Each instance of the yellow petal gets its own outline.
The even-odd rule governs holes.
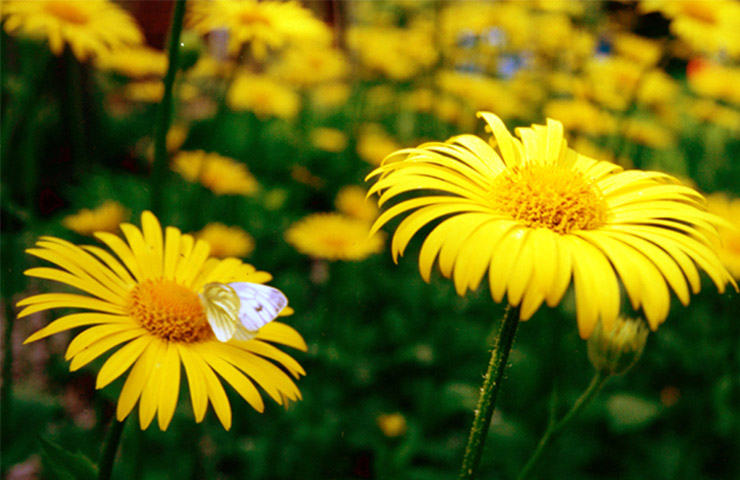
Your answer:
[[[161,431],[166,430],[174,414],[179,395],[180,385],[180,359],[177,346],[173,343],[169,343],[161,367],[162,373],[160,377],[162,383],[159,390],[158,401],[158,425]]]
[[[147,331],[141,328],[136,328],[111,334],[91,344],[86,348],[75,355],[72,359],[70,365],[70,371],[75,371],[84,366],[101,355],[113,348],[132,339],[149,334]]]
[[[24,344],[30,343],[54,334],[77,327],[89,325],[95,325],[105,323],[120,323],[131,324],[132,322],[128,316],[112,315],[97,313],[80,313],[69,315],[59,318],[40,330],[31,335],[24,342]]]
[[[286,324],[274,321],[269,323],[260,329],[256,337],[256,339],[282,344],[303,351],[307,351],[307,346],[302,336],[292,327]]]
[[[151,345],[145,349],[131,370],[122,388],[117,406],[117,418],[120,422],[128,415],[136,404],[149,380],[156,361],[160,357],[160,352],[166,348],[166,343],[155,337],[151,337],[153,338]]]
[[[102,366],[98,374],[96,382],[96,389],[102,389],[120,376],[138,359],[145,349],[147,349],[153,340],[152,335],[142,335],[122,347],[113,354]]]
[[[201,366],[198,360],[194,359],[195,354],[193,354],[187,345],[181,344],[176,344],[180,357],[185,368],[194,416],[197,423],[200,423],[203,419],[207,410],[208,400],[207,388],[202,370],[202,368],[210,368],[205,365]]]

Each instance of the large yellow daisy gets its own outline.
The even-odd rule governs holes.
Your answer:
[[[63,52],[65,44],[69,45],[77,60],[84,61],[91,55],[96,56],[107,52],[116,47],[141,44],[143,37],[133,18],[124,10],[109,0],[3,0],[0,12],[4,22],[5,31],[11,34],[22,34],[27,36],[47,38],[50,50],[57,56]]]
[[[229,37],[229,53],[237,56],[244,46],[249,46],[254,57],[258,60],[263,60],[270,51],[281,49],[290,44],[313,44],[327,46],[331,41],[331,31],[327,25],[314,17],[310,10],[293,1],[221,0],[195,0],[190,2],[188,9],[187,25],[197,32],[204,35],[219,30],[227,30]]]
[[[393,153],[369,177],[379,177],[368,193],[380,193],[379,206],[398,199],[373,225],[373,233],[394,217],[411,212],[397,227],[391,247],[394,260],[403,253],[412,237],[426,224],[439,221],[421,246],[419,264],[422,277],[428,281],[437,256],[442,275],[453,278],[458,294],[477,288],[487,270],[492,298],[499,303],[506,293],[509,304],[520,307],[520,318],[527,321],[543,303],[557,305],[573,279],[580,336],[587,339],[599,320],[610,330],[620,311],[620,279],[635,309],[641,308],[653,331],[668,315],[670,303],[669,285],[683,304],[688,304],[690,291],[699,292],[700,278],[695,264],[707,272],[721,293],[732,278],[719,261],[714,245],[717,217],[704,211],[702,196],[663,172],[623,171],[617,164],[594,160],[568,149],[560,122],[549,119],[547,124],[517,129],[518,138],[512,137],[499,117],[481,111],[493,134],[490,144],[473,135],[460,135],[442,143],[430,143]]]
[[[28,253],[54,264],[59,268],[41,267],[28,269],[25,275],[64,283],[88,294],[50,293],[31,296],[17,303],[24,308],[18,318],[57,307],[89,310],[63,316],[29,337],[26,344],[72,328],[85,327],[70,343],[65,356],[73,372],[113,349],[118,349],[103,364],[97,376],[96,388],[103,388],[131,369],[122,387],[117,406],[117,419],[124,420],[138,402],[140,427],[145,430],[157,414],[159,429],[166,430],[173,416],[180,391],[181,365],[185,371],[196,422],[203,420],[209,401],[225,429],[230,429],[232,417],[230,405],[218,375],[229,384],[256,410],[262,412],[264,403],[255,383],[279,404],[301,398],[299,390],[287,372],[296,378],[306,373],[295,360],[269,343],[278,343],[303,350],[307,348],[300,334],[286,324],[272,322],[262,327],[251,340],[220,342],[214,335],[206,312],[213,309],[203,288],[236,282],[266,283],[272,276],[234,258],[220,260],[209,257],[209,244],[168,226],[164,234],[156,217],[151,212],[143,212],[141,229],[126,223],[119,226],[126,239],[104,232],[95,234],[115,255],[97,246],[78,246],[55,237],[42,237]]]

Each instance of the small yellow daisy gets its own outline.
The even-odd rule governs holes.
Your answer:
[[[238,227],[230,227],[218,222],[212,222],[207,225],[201,230],[193,234],[196,239],[203,240],[210,244],[210,255],[218,258],[231,257],[245,257],[252,253],[255,247],[255,240],[246,232]]]
[[[480,113],[494,134],[490,144],[473,135],[460,135],[442,143],[435,142],[396,152],[368,177],[379,177],[368,193],[379,193],[379,207],[394,199],[400,199],[376,220],[372,233],[393,218],[410,212],[396,229],[391,247],[394,260],[403,253],[411,238],[428,223],[437,223],[421,247],[419,262],[422,277],[428,282],[437,257],[442,275],[453,278],[458,295],[477,288],[487,270],[493,300],[500,303],[506,293],[510,305],[520,307],[520,320],[528,320],[545,301],[550,307],[557,305],[573,280],[576,299],[577,321],[581,338],[588,338],[599,320],[610,331],[620,312],[620,279],[635,309],[641,308],[652,330],[665,320],[670,308],[670,287],[685,306],[701,286],[697,265],[707,273],[722,293],[727,283],[737,286],[718,258],[714,244],[719,218],[705,211],[703,196],[661,172],[623,171],[617,164],[594,160],[567,148],[562,123],[549,119],[548,124],[516,129],[519,139],[511,135],[499,117],[485,111]]]
[[[723,263],[733,276],[736,279],[740,280],[740,199],[728,197],[727,195],[720,193],[714,193],[707,196],[707,209],[711,212],[716,214],[728,222],[728,223],[719,227],[721,243],[720,257]]]
[[[121,204],[112,200],[108,200],[98,207],[93,209],[83,209],[75,214],[67,216],[62,220],[62,225],[66,228],[75,232],[81,235],[91,235],[98,231],[116,233],[119,225],[128,219],[130,212]]]
[[[338,193],[335,199],[335,206],[339,212],[354,218],[371,223],[379,216],[379,210],[375,202],[367,198],[367,192],[364,188],[354,185],[350,185],[342,188]]]
[[[214,153],[209,153],[199,150],[179,152],[174,158],[172,165],[173,170],[183,176],[187,181],[200,183],[217,195],[243,195],[248,196],[253,195],[260,189],[257,181],[250,173],[245,165],[227,157]]]
[[[88,294],[52,293],[34,295],[19,302],[20,318],[42,311],[57,308],[83,309],[88,311],[65,315],[30,336],[24,343],[33,342],[62,331],[85,327],[69,344],[65,357],[70,362],[70,370],[75,371],[113,349],[117,349],[103,364],[97,376],[96,389],[102,389],[129,370],[118,400],[116,416],[119,421],[127,417],[138,402],[140,428],[147,429],[156,414],[160,430],[166,430],[173,416],[179,398],[181,371],[184,367],[196,422],[203,421],[209,401],[225,430],[231,427],[232,411],[221,381],[227,381],[256,411],[263,412],[264,404],[255,382],[279,404],[302,398],[292,378],[305,374],[303,368],[292,358],[270,344],[277,343],[306,351],[306,345],[299,333],[287,325],[276,322],[268,323],[256,332],[252,339],[220,341],[215,337],[213,311],[219,309],[232,317],[240,312],[239,298],[227,305],[223,297],[233,282],[266,283],[272,276],[234,258],[219,260],[209,256],[209,244],[168,226],[164,232],[152,212],[143,212],[141,229],[126,223],[119,225],[126,239],[102,231],[94,235],[114,253],[96,246],[78,246],[55,237],[43,237],[27,253],[54,264],[59,268],[39,267],[26,270],[25,275],[63,283]]]
[[[249,73],[241,72],[232,83],[227,93],[226,101],[230,109],[237,111],[251,111],[261,119],[273,117],[285,119],[293,119],[301,109],[301,99],[299,94],[291,87],[266,76]]]
[[[135,21],[127,12],[111,1],[105,0],[3,0],[0,15],[4,22],[4,28],[7,33],[13,35],[21,34],[26,36],[46,38],[53,54],[58,56],[62,53],[67,43],[77,59],[84,62],[88,57],[107,53],[114,48],[141,44],[143,37]]]
[[[331,31],[328,25],[315,18],[310,10],[293,1],[221,0],[192,0],[188,6],[187,25],[198,33],[204,35],[216,30],[227,30],[229,37],[229,53],[236,56],[245,46],[249,46],[252,55],[258,60],[264,60],[270,51],[280,50],[291,44],[313,44],[326,47],[331,41]]]
[[[329,260],[354,261],[362,260],[373,254],[381,252],[384,245],[384,236],[379,234],[369,235],[370,229],[369,223],[337,213],[317,213],[308,216],[290,226],[285,235],[286,241],[301,253],[315,257]]]

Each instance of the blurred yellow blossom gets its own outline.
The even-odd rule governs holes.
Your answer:
[[[370,236],[370,224],[338,213],[316,213],[303,218],[289,227],[285,234],[285,240],[301,253],[315,257],[329,260],[354,261],[362,260],[373,254],[381,252],[384,247],[384,234],[380,233]]]
[[[613,43],[613,48],[618,55],[629,59],[644,66],[652,66],[656,64],[662,55],[662,47],[657,41],[629,33],[625,32],[619,32],[614,36]]]
[[[369,222],[373,222],[379,214],[379,210],[375,202],[367,198],[367,190],[359,186],[354,185],[350,185],[342,188],[338,193],[335,199],[335,205],[338,211],[353,218]]]
[[[657,149],[667,149],[675,146],[676,138],[674,132],[654,120],[639,118],[631,118],[626,123],[622,132],[623,136],[635,143]]]
[[[112,199],[93,209],[83,209],[75,214],[67,216],[62,219],[62,225],[66,228],[75,232],[81,235],[92,235],[96,232],[105,232],[116,233],[120,224],[128,220],[130,216],[130,212],[121,204]]]
[[[351,26],[347,32],[347,44],[349,48],[357,57],[360,63],[370,75],[381,75],[397,81],[407,80],[433,65],[437,61],[438,53],[434,46],[433,29],[430,24],[423,23],[414,25],[409,28],[404,28],[368,26]]]
[[[313,146],[321,150],[329,152],[337,153],[342,151],[346,148],[348,141],[347,135],[343,132],[337,129],[320,127],[311,131],[310,136],[310,140]]]
[[[402,436],[406,433],[407,427],[407,423],[405,417],[399,413],[392,413],[390,414],[382,414],[378,416],[377,421],[378,426],[385,436],[390,438]]]
[[[638,64],[622,57],[609,57],[605,58],[595,58],[586,65],[586,74],[589,81],[590,98],[597,103],[614,110],[622,111],[629,107],[635,95],[638,84],[643,75],[644,68]]]
[[[134,102],[151,103],[156,103],[161,101],[164,91],[164,84],[159,80],[147,80],[128,83],[123,90],[123,95],[129,100]]]
[[[291,119],[295,117],[301,108],[301,100],[299,94],[290,87],[264,75],[258,75],[242,72],[235,79],[228,91],[226,100],[229,107],[236,111],[251,111],[261,119],[272,117]]]
[[[645,74],[639,84],[636,97],[639,102],[646,105],[655,107],[660,106],[675,102],[680,93],[681,89],[677,81],[661,70],[653,69]]]
[[[200,183],[217,195],[243,195],[248,196],[253,195],[258,191],[259,186],[256,180],[250,173],[245,165],[227,157],[214,153],[208,153],[201,150],[180,152],[173,158],[172,169],[188,181]]]
[[[336,82],[345,78],[349,71],[349,63],[341,50],[328,48],[293,48],[286,51],[277,62],[270,67],[269,73],[275,77],[289,84],[301,87],[309,87],[324,83]]]
[[[143,41],[143,37],[134,19],[124,10],[113,2],[106,0],[89,0],[85,1],[65,0],[3,0],[0,12],[5,31],[11,35],[18,35],[46,39],[53,54],[59,56],[67,43],[75,57],[80,61],[129,45],[138,45]]]
[[[570,131],[596,135],[604,135],[613,132],[616,126],[616,122],[612,115],[589,102],[585,100],[569,99],[556,99],[550,101],[545,105],[544,110],[545,115],[551,118],[561,121],[566,129]]]
[[[721,247],[719,254],[722,261],[725,266],[735,279],[740,279],[740,198],[731,198],[722,193],[714,193],[706,196],[707,206],[707,210],[721,217],[729,223],[728,225],[720,225],[718,229],[720,235]]]
[[[99,70],[106,71],[111,71],[131,78],[154,77],[164,77],[167,69],[167,59],[164,52],[145,46],[140,46],[142,47],[117,49],[100,54],[95,60],[95,64]]]
[[[385,157],[393,152],[402,148],[400,144],[379,125],[375,124],[364,124],[360,129],[356,148],[360,158],[374,166],[378,166]]]
[[[318,86],[312,89],[310,93],[310,102],[313,107],[321,111],[330,110],[338,108],[345,105],[351,94],[351,88],[346,83],[336,82]]]
[[[194,239],[206,241],[210,246],[210,255],[217,258],[234,257],[245,257],[251,254],[255,247],[255,241],[250,235],[239,227],[231,226],[227,226],[221,223],[215,222],[207,224],[202,230],[193,234]]]
[[[660,11],[663,15],[671,20],[670,28],[673,33],[684,41],[692,48],[697,51],[711,54],[724,52],[732,56],[740,56],[740,3],[734,0],[715,0],[711,1],[695,0],[643,0],[640,4],[640,9],[645,12]]]
[[[734,132],[740,132],[740,111],[721,105],[711,100],[703,99],[696,99],[690,105],[688,111],[693,117],[702,122],[711,123]]]
[[[328,45],[331,41],[331,31],[327,25],[313,16],[312,12],[295,1],[219,0],[193,0],[189,3],[187,25],[198,33],[205,35],[218,30],[227,30],[229,42],[228,47],[230,55],[237,56],[244,46],[248,46],[253,56],[258,60],[264,60],[270,51],[279,50],[293,44],[307,44]]]
[[[731,67],[709,62],[702,62],[695,68],[693,68],[688,76],[688,80],[690,88],[699,95],[725,101],[740,106],[740,68],[735,66]]]

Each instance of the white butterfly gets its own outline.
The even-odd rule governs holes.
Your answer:
[[[280,312],[287,306],[288,301],[286,296],[278,289],[265,285],[246,282],[237,282],[228,284],[210,283],[204,286],[203,291],[199,296],[206,312],[207,319],[217,339],[222,342],[226,342],[232,339],[239,340],[249,340],[255,337],[259,329],[276,318]]]

